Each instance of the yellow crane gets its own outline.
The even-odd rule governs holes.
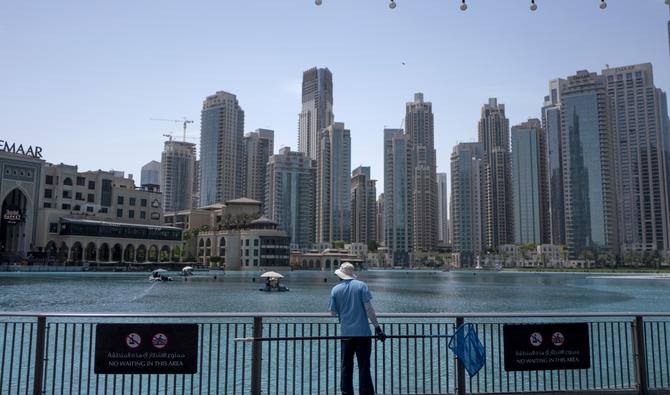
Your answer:
[[[177,120],[161,119],[151,118],[151,120],[158,121],[181,123],[183,126],[183,140],[185,143],[186,139],[186,133],[187,125],[190,123],[194,123],[194,121],[193,120],[189,120],[185,117],[184,116],[182,120]]]

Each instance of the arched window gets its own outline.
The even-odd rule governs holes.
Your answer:
[[[72,179],[68,177],[66,177],[63,182],[64,185],[71,186],[73,185]]]

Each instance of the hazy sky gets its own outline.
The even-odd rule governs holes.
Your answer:
[[[335,121],[344,122],[352,134],[352,169],[361,164],[371,166],[373,178],[379,179],[378,192],[383,192],[383,127],[401,127],[406,103],[420,90],[433,104],[438,171],[449,171],[449,157],[455,143],[476,140],[481,107],[492,96],[505,104],[511,125],[539,115],[549,79],[568,76],[581,69],[601,72],[604,67],[653,62],[657,87],[670,90],[670,60],[667,29],[668,7],[662,0],[609,0],[606,11],[599,10],[599,0],[536,0],[539,8],[534,14],[528,10],[530,0],[468,0],[469,10],[461,13],[458,0],[397,0],[397,9],[389,10],[387,0],[325,0],[319,8],[312,0],[124,1],[4,1],[0,4],[0,126],[2,139],[43,147],[46,161],[79,165],[80,170],[115,169],[133,173],[139,184],[140,166],[151,160],[159,160],[167,131],[181,136],[181,125],[150,120],[150,118],[193,119],[188,132],[199,144],[199,120],[203,98],[221,89],[236,94],[246,116],[245,131],[261,128],[275,129],[275,152],[283,145],[297,149],[297,131],[302,71],[314,66],[327,67],[333,72]]]

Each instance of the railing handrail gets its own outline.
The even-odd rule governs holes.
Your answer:
[[[250,318],[254,317],[273,318],[333,318],[332,314],[325,312],[204,312],[180,313],[176,312],[160,313],[135,313],[131,312],[99,313],[53,312],[30,312],[20,311],[18,312],[0,312],[0,317],[50,317],[55,318],[64,317],[87,318],[115,318],[119,317],[128,318]],[[480,313],[442,313],[426,312],[424,313],[378,313],[377,316],[381,318],[455,318],[459,317],[470,318],[596,318],[635,317],[639,316],[650,317],[670,317],[670,312],[577,312],[573,313],[547,312],[532,312]]]

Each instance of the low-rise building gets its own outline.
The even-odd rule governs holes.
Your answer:
[[[291,252],[290,263],[292,269],[314,269],[324,271],[333,271],[339,267],[342,262],[349,262],[358,268],[362,268],[365,260],[353,254],[345,249],[337,249],[329,248],[321,251],[317,250],[312,250],[304,252],[295,251]]]
[[[197,256],[198,262],[212,266],[221,266],[228,270],[289,269],[290,241],[285,231],[277,229],[277,223],[262,216],[243,225],[223,226],[219,229],[199,232],[197,236]]]

